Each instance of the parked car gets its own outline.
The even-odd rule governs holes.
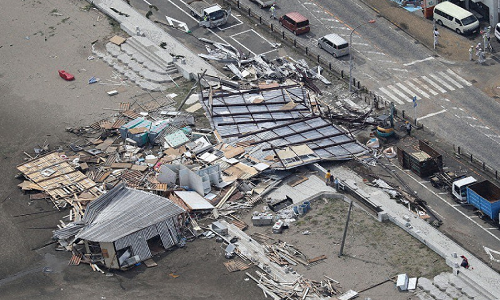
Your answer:
[[[479,31],[479,22],[477,18],[470,12],[450,2],[446,1],[435,5],[434,10],[433,17],[437,24],[447,27],[455,31],[459,34],[465,34],[477,32]]]
[[[318,40],[318,47],[326,51],[331,54],[335,57],[340,57],[349,54],[349,43],[344,39],[338,35],[336,34],[328,34]]]
[[[286,28],[291,31],[296,35],[298,35],[309,32],[310,30],[309,21],[308,19],[297,12],[291,12],[286,14],[279,18],[279,23]]]
[[[276,0],[249,0],[253,2],[254,2],[259,5],[260,8],[271,7],[271,6],[276,4]]]

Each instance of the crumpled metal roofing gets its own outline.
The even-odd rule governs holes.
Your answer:
[[[83,220],[85,225],[75,238],[78,238],[98,242],[113,242],[123,237],[147,227],[183,213],[185,210],[181,208],[170,200],[160,196],[146,192],[129,188],[121,183],[107,193],[90,203],[86,210]]]
[[[323,160],[344,160],[366,152],[367,149],[341,128],[322,116],[318,110],[312,108],[307,92],[302,86],[294,85],[275,88],[227,93],[209,95],[203,94],[202,101],[210,119],[212,125],[218,132],[225,142],[234,146],[238,143],[245,144],[246,153],[259,160],[270,164],[273,169],[286,169]],[[293,166],[282,162],[271,161],[264,159],[287,147],[306,145],[315,153],[305,156],[298,155],[299,163],[293,163]]]

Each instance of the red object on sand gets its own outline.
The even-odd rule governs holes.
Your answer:
[[[68,81],[71,81],[75,79],[73,75],[63,70],[58,70],[58,72],[61,78],[62,78]]]

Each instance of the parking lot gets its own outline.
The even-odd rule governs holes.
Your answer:
[[[250,26],[242,21],[238,11],[233,9],[226,24],[215,28],[203,28],[198,25],[198,20],[190,14],[190,10],[186,1],[182,0],[168,0],[166,1],[148,1],[145,5],[155,5],[159,10],[155,14],[157,17],[163,15],[185,23],[195,37],[208,39],[216,42],[229,44],[244,53],[250,53],[252,56],[266,54],[271,55],[277,51],[273,43]],[[146,10],[144,2],[139,0],[133,5],[141,6]]]

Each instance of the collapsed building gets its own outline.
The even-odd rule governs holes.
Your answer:
[[[321,115],[321,109],[318,103],[311,100],[305,88],[299,85],[290,85],[263,89],[232,92],[215,92],[211,90],[201,93],[201,100],[213,127],[220,139],[233,147],[240,147],[247,154],[248,158],[254,165],[265,164],[274,169],[280,170],[289,169],[324,160],[345,160],[366,152],[366,148],[357,142],[353,136]]]

